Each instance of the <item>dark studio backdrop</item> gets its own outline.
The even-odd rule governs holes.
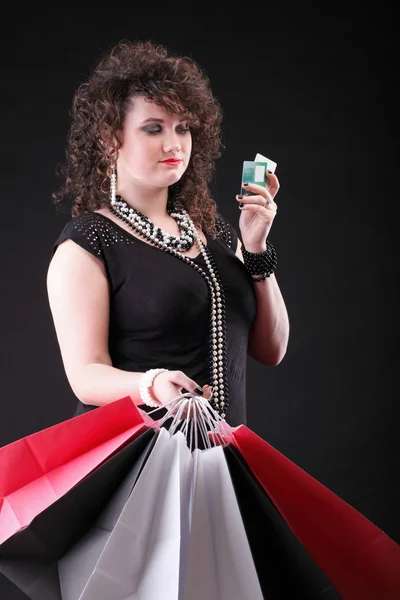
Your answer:
[[[319,14],[301,7],[280,10],[266,6],[265,18],[239,7],[227,6],[220,16],[201,6],[175,3],[141,8],[75,9],[63,6],[14,8],[3,33],[2,155],[1,276],[1,379],[0,446],[71,417],[77,402],[65,377],[48,304],[45,282],[51,247],[70,215],[57,213],[51,202],[51,192],[59,185],[54,169],[63,159],[72,95],[108,46],[121,39],[150,39],[168,45],[173,52],[191,55],[204,68],[224,109],[224,152],[218,162],[213,189],[220,210],[238,230],[239,213],[234,195],[239,191],[242,161],[253,159],[257,151],[277,161],[281,188],[276,198],[279,209],[269,237],[278,252],[277,277],[292,321],[288,352],[279,367],[267,367],[248,359],[248,426],[400,542],[398,420],[399,381],[398,322],[396,282],[398,275],[397,224],[398,182],[394,52],[396,44],[392,16],[386,12],[364,13],[356,9]],[[0,576],[0,600],[16,600],[26,597]]]

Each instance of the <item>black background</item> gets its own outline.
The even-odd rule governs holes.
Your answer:
[[[288,352],[279,367],[267,367],[248,359],[248,426],[400,542],[398,507],[400,502],[397,404],[399,400],[397,209],[398,197],[396,37],[393,15],[381,4],[372,11],[355,7],[318,8],[249,5],[221,9],[176,2],[157,6],[117,5],[94,6],[13,7],[3,24],[1,165],[2,171],[1,265],[1,370],[2,392],[0,446],[72,416],[76,400],[65,377],[48,305],[45,282],[51,247],[70,214],[57,214],[49,197],[58,184],[54,169],[63,158],[72,95],[106,49],[121,39],[150,39],[167,45],[172,52],[191,55],[205,70],[224,109],[224,153],[218,162],[213,190],[221,211],[239,231],[236,195],[239,191],[242,161],[259,152],[277,161],[281,188],[276,198],[279,210],[269,237],[278,252],[277,279],[284,296],[292,325]],[[0,600],[17,600],[26,597],[4,578],[0,579]]]

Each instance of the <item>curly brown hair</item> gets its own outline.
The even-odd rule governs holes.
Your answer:
[[[212,92],[209,78],[192,58],[171,55],[163,45],[150,41],[135,41],[121,40],[101,59],[86,82],[80,85],[74,96],[71,113],[72,121],[67,138],[66,161],[58,167],[58,172],[63,178],[63,185],[52,196],[54,203],[58,204],[68,197],[73,201],[71,212],[73,217],[109,205],[110,171],[122,142],[120,132],[132,98],[138,95],[146,97],[170,112],[182,115],[189,121],[192,135],[192,152],[189,164],[181,180],[169,188],[169,192],[184,205],[195,224],[214,236],[216,232],[215,219],[217,207],[210,194],[209,187],[214,173],[215,161],[222,153],[221,129],[222,113],[220,104]]]

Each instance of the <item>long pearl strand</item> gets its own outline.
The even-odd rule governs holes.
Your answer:
[[[190,258],[181,254],[170,244],[170,240],[166,236],[161,239],[155,235],[150,233],[148,224],[138,220],[135,211],[131,211],[129,205],[121,198],[115,196],[115,189],[111,178],[111,212],[125,222],[142,237],[156,245],[163,250],[175,256],[193,267],[205,280],[209,288],[211,297],[210,310],[210,345],[209,349],[210,359],[209,363],[210,371],[210,382],[213,388],[211,404],[224,420],[229,403],[229,396],[226,371],[226,320],[225,299],[223,286],[212,255],[208,248],[204,245],[196,230],[195,225],[187,212],[183,207],[179,207],[179,212],[183,215],[203,257],[208,270],[208,274]],[[170,215],[176,219],[177,211],[175,210]]]

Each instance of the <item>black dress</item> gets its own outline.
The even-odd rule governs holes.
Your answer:
[[[52,257],[63,240],[71,239],[103,262],[110,285],[109,353],[114,367],[125,371],[140,372],[159,367],[182,371],[200,385],[211,384],[209,373],[209,334],[210,320],[209,289],[203,277],[192,267],[168,253],[136,237],[101,213],[89,212],[68,221],[52,247]],[[235,255],[238,237],[234,227],[218,212],[217,217],[217,239],[206,234],[208,248],[213,256],[223,284],[226,302],[227,380],[230,402],[225,421],[234,426],[246,423],[246,368],[249,331],[256,315],[256,299],[251,278],[239,258]],[[79,402],[76,414],[96,408]],[[206,269],[201,252],[193,261]]]

